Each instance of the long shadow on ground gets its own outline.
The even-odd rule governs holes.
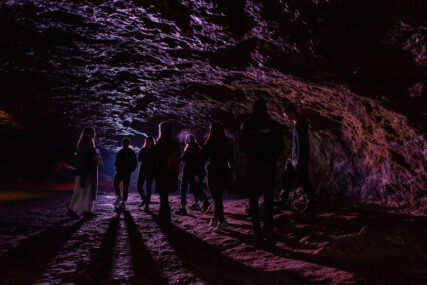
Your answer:
[[[132,216],[129,211],[125,211],[124,214],[125,222],[127,229],[128,233],[131,252],[132,263],[134,272],[133,278],[131,282],[135,284],[167,284],[167,281],[162,277],[160,269],[158,265],[153,259],[150,253],[144,245],[144,241],[142,239],[141,234]]]
[[[77,270],[77,276],[75,281],[74,279],[75,284],[108,284],[111,282],[113,262],[114,258],[114,249],[116,244],[120,223],[119,225],[120,216],[118,215],[111,218],[110,222],[101,242],[100,248],[95,251],[92,256],[90,264],[86,265],[79,265]],[[79,268],[84,267],[80,270]]]
[[[230,258],[221,253],[220,249],[205,242],[177,227],[173,225],[165,225],[159,222],[158,216],[152,213],[153,219],[164,233],[172,247],[183,262],[184,266],[193,272],[201,279],[209,284],[284,284],[288,282],[290,284],[303,284],[301,277],[291,272],[285,271],[267,272],[254,269]]]
[[[427,259],[427,254],[423,258],[422,238],[425,234],[426,217],[416,217],[404,214],[399,214],[378,210],[329,207],[320,212],[315,220],[306,215],[292,212],[285,215],[279,215],[275,219],[280,235],[276,237],[285,244],[286,248],[280,247],[270,243],[253,240],[247,235],[232,229],[227,229],[224,234],[260,249],[285,258],[299,260],[347,271],[354,273],[360,282],[380,284],[418,284],[425,280],[426,272],[422,267]],[[307,237],[315,242],[327,242],[332,251],[315,253],[316,245],[307,245],[299,241]],[[364,234],[358,234],[362,228],[368,229]],[[307,249],[313,253],[305,253],[301,251]]]
[[[52,227],[24,241],[19,245],[11,249],[4,255],[0,257],[0,284],[30,284],[35,282],[40,276],[46,268],[49,263],[57,254],[61,248],[69,239],[82,225],[86,220],[82,219],[71,225],[67,226],[60,226],[70,220],[65,220],[57,223]]]

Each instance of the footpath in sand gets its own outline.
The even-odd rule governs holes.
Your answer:
[[[100,195],[94,206],[95,217],[89,219],[70,220],[64,213],[70,198],[69,194],[22,201],[0,202],[0,284],[58,284],[62,283],[93,284],[296,284],[310,283],[341,284],[421,284],[427,281],[427,220],[425,216],[413,216],[401,213],[395,210],[343,205],[339,207],[325,204],[318,205],[315,217],[286,210],[275,215],[277,244],[249,239],[250,219],[245,213],[247,199],[225,201],[226,218],[230,225],[222,234],[214,233],[209,225],[212,213],[205,215],[192,211],[185,217],[172,214],[173,226],[166,229],[155,223],[159,205],[157,194],[153,198],[152,213],[146,213],[138,207],[139,199],[132,194],[125,211],[117,215],[112,206],[114,196]],[[179,207],[178,197],[172,196],[171,203],[173,211]]]

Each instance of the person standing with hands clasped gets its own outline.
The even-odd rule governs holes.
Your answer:
[[[122,149],[118,153],[116,157],[115,164],[114,187],[117,198],[114,204],[115,209],[123,208],[128,197],[128,190],[131,176],[132,172],[136,169],[137,165],[137,158],[135,152],[130,148],[130,144],[131,140],[126,137],[122,139]],[[123,184],[123,192],[121,196],[120,185],[121,181]]]

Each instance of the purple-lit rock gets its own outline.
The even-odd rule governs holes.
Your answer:
[[[145,135],[157,135],[157,124],[165,119],[173,121],[180,140],[189,132],[195,132],[202,141],[210,121],[219,120],[223,122],[234,141],[243,118],[256,98],[268,98],[270,112],[286,129],[286,156],[290,151],[290,124],[281,119],[280,104],[291,102],[299,104],[311,127],[312,178],[319,195],[351,198],[391,205],[412,205],[418,208],[427,208],[426,80],[426,40],[425,3],[420,2],[403,4],[399,1],[372,1],[360,3],[336,1],[135,1],[18,1],[5,1],[0,4],[1,44],[0,66],[2,74],[0,81],[1,102],[0,127],[23,145],[18,154],[9,154],[10,142],[3,142],[2,151],[7,169],[17,161],[21,172],[26,158],[31,157],[33,161],[53,161],[59,156],[35,157],[25,144],[29,140],[34,152],[55,149],[59,153],[71,149],[81,128],[89,124],[97,128],[99,146],[106,150],[114,150],[123,135],[132,136],[134,144],[140,145]]]

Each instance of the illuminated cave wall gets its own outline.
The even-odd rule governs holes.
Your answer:
[[[424,134],[426,125],[426,38],[422,12],[424,4],[419,2],[402,7],[399,1],[388,1],[386,11],[382,0],[363,3],[336,1],[251,1],[247,0],[213,1],[67,1],[2,1],[0,11],[2,52],[0,59],[2,74],[0,81],[1,94],[7,94],[1,100],[2,128],[21,135],[15,145],[34,137],[40,143],[31,145],[34,151],[65,143],[72,146],[80,129],[89,124],[97,127],[99,146],[107,150],[114,150],[123,135],[131,136],[136,144],[141,144],[145,135],[157,135],[157,124],[164,119],[172,120],[181,139],[189,130],[202,138],[212,120],[222,120],[234,141],[241,122],[254,100],[260,97],[268,98],[270,113],[283,124],[286,136],[286,156],[290,151],[290,125],[282,120],[278,106],[286,101],[299,104],[311,127],[311,174],[318,193],[334,197],[346,197],[392,205],[410,205],[426,208],[426,143]],[[8,124],[8,118],[16,118],[15,126]],[[41,157],[32,161],[44,161]]]

